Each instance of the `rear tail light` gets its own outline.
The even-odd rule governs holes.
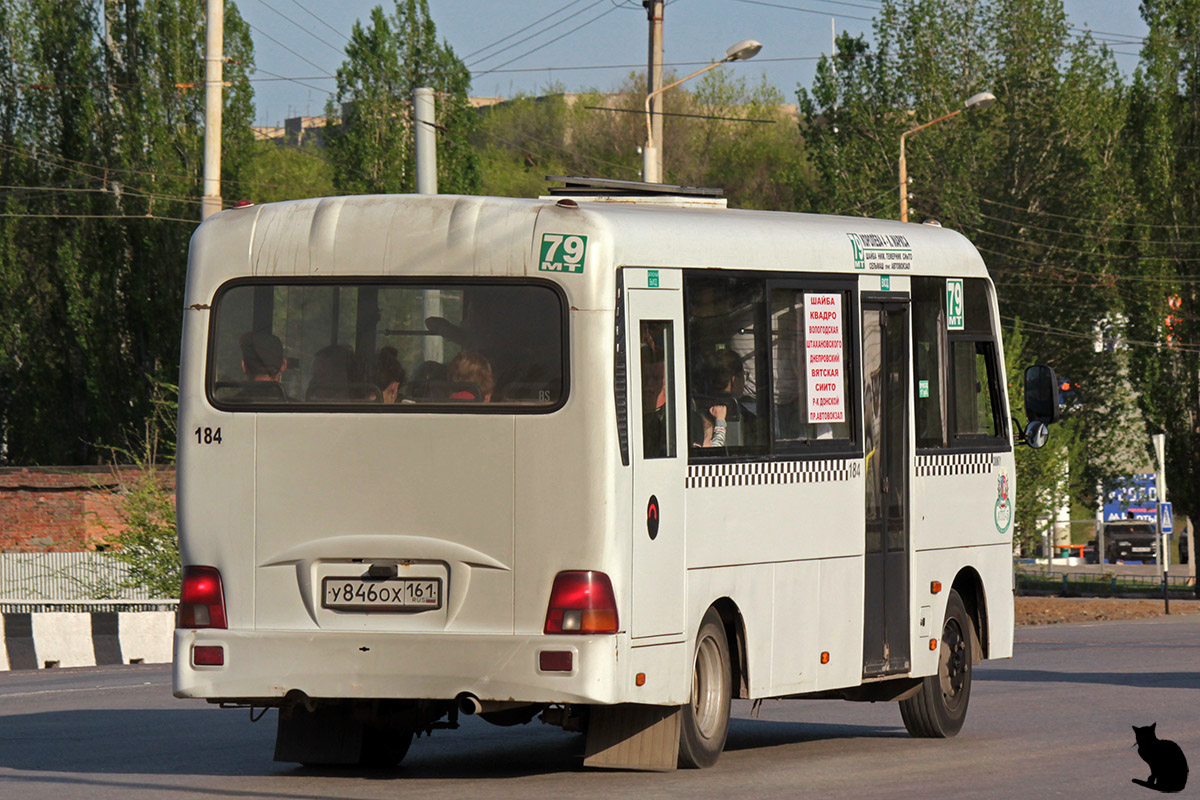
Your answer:
[[[184,566],[177,628],[227,628],[227,621],[221,576],[217,568],[205,566]]]
[[[594,571],[568,571],[557,574],[553,585],[544,628],[544,633],[615,633],[618,629],[618,619],[615,598],[610,579],[605,573]]]

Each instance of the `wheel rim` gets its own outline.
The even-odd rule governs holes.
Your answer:
[[[697,730],[706,739],[711,739],[720,727],[722,715],[721,696],[721,677],[723,668],[720,658],[720,648],[713,637],[707,636],[700,641],[697,650],[694,673],[692,699],[692,708]]]
[[[951,710],[955,710],[964,703],[970,666],[966,639],[957,619],[952,618],[946,621],[939,651],[939,680],[946,707]]]

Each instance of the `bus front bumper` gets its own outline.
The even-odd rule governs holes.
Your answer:
[[[548,703],[619,703],[618,686],[624,684],[624,670],[618,670],[619,654],[625,639],[622,635],[557,636],[545,635],[471,635],[328,632],[247,631],[212,629],[177,629],[174,636],[173,684],[175,697],[233,701],[273,701],[296,689],[313,698],[367,698],[452,699],[465,692],[484,700]],[[541,652],[571,653],[571,671],[540,669]],[[220,647],[221,666],[195,665],[197,647]],[[212,658],[215,650],[200,651]]]

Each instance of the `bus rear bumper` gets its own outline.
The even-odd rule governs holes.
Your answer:
[[[397,698],[450,700],[465,692],[484,700],[553,703],[586,703],[605,704],[618,702],[618,653],[624,637],[617,635],[573,636],[522,635],[392,634],[341,632],[298,632],[177,629],[174,636],[173,684],[175,697],[233,701],[273,701],[296,689],[313,698]],[[571,671],[542,671],[539,664],[542,651],[571,652]],[[195,647],[221,647],[222,666],[197,666],[194,656]]]

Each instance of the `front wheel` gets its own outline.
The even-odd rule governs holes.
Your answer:
[[[950,590],[939,650],[938,674],[924,678],[917,694],[900,702],[901,717],[910,735],[921,738],[948,738],[958,733],[965,720],[970,696],[972,668],[971,657],[971,621],[957,591]]]
[[[728,643],[723,624],[716,610],[709,608],[703,619],[696,639],[691,703],[683,707],[680,736],[679,767],[684,768],[705,768],[715,764],[724,748],[728,732],[732,686]]]

